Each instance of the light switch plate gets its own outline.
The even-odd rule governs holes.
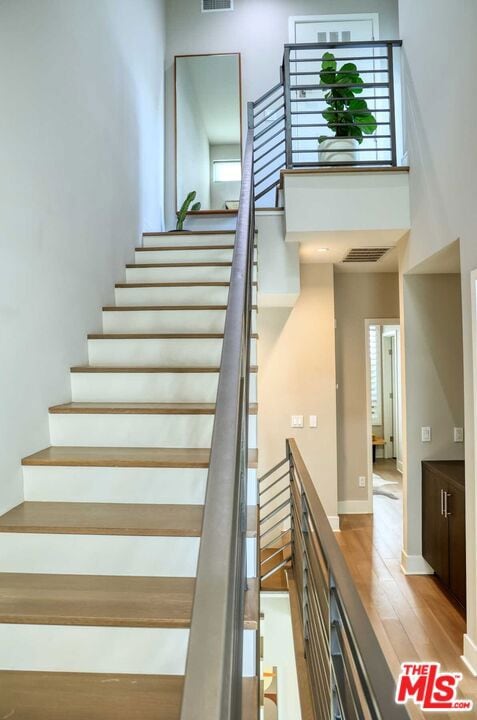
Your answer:
[[[304,419],[303,415],[296,415],[291,417],[291,427],[296,428],[303,428],[304,424]]]
[[[454,442],[459,443],[465,442],[464,441],[464,429],[461,427],[454,427]]]
[[[312,428],[317,428],[317,416],[315,415],[310,415],[309,418],[309,427]]]
[[[421,427],[421,441],[424,442],[431,442],[432,436],[432,432],[431,427],[427,426],[423,427]]]
[[[359,487],[363,488],[366,487],[366,477],[364,476],[360,476],[358,480],[359,484]]]

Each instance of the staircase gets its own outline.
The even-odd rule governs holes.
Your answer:
[[[209,461],[235,233],[218,231],[145,234],[143,247],[136,249],[135,263],[126,266],[126,281],[115,285],[115,305],[103,307],[103,332],[88,335],[88,365],[71,368],[71,402],[49,408],[50,446],[23,460],[25,502],[0,517],[0,718],[19,720],[178,720],[180,715]],[[243,718],[256,717],[256,636],[258,617],[258,583],[256,579],[256,334],[253,330],[250,393],[247,551],[249,584],[245,605]]]

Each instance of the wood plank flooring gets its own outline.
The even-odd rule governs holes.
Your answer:
[[[405,576],[400,569],[400,555],[402,544],[402,495],[401,476],[395,470],[391,460],[376,463],[375,470],[384,480],[398,481],[398,485],[385,486],[398,496],[397,500],[378,495],[374,497],[374,515],[341,515],[341,532],[336,535],[367,611],[393,673],[397,677],[401,662],[408,660],[432,660],[440,662],[444,669],[462,673],[464,677],[460,686],[461,696],[474,700],[475,709],[465,713],[422,713],[415,707],[407,708],[412,719],[433,718],[440,720],[477,719],[477,679],[472,676],[461,659],[465,620],[461,612],[440,588],[436,580],[430,576]]]

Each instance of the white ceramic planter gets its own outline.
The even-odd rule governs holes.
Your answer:
[[[340,137],[336,138],[331,138],[319,143],[319,162],[332,163],[338,162],[343,163],[355,163],[358,158],[358,154],[356,151],[358,147],[358,141],[354,138],[345,138]]]

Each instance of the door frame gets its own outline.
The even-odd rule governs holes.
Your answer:
[[[343,13],[339,14],[326,14],[289,16],[289,41],[292,45],[296,43],[295,39],[296,35],[295,30],[297,22],[327,22],[325,21],[333,22],[347,20],[371,20],[373,25],[373,40],[380,40],[379,25],[379,13]]]
[[[367,463],[367,478],[368,500],[368,512],[373,514],[373,485],[372,481],[373,475],[372,446],[372,421],[371,398],[370,370],[369,347],[369,326],[376,325],[382,326],[387,325],[392,325],[401,326],[401,322],[399,318],[369,318],[364,320],[365,330],[365,364],[366,408],[366,421]],[[400,384],[402,380],[401,376],[397,380]]]

